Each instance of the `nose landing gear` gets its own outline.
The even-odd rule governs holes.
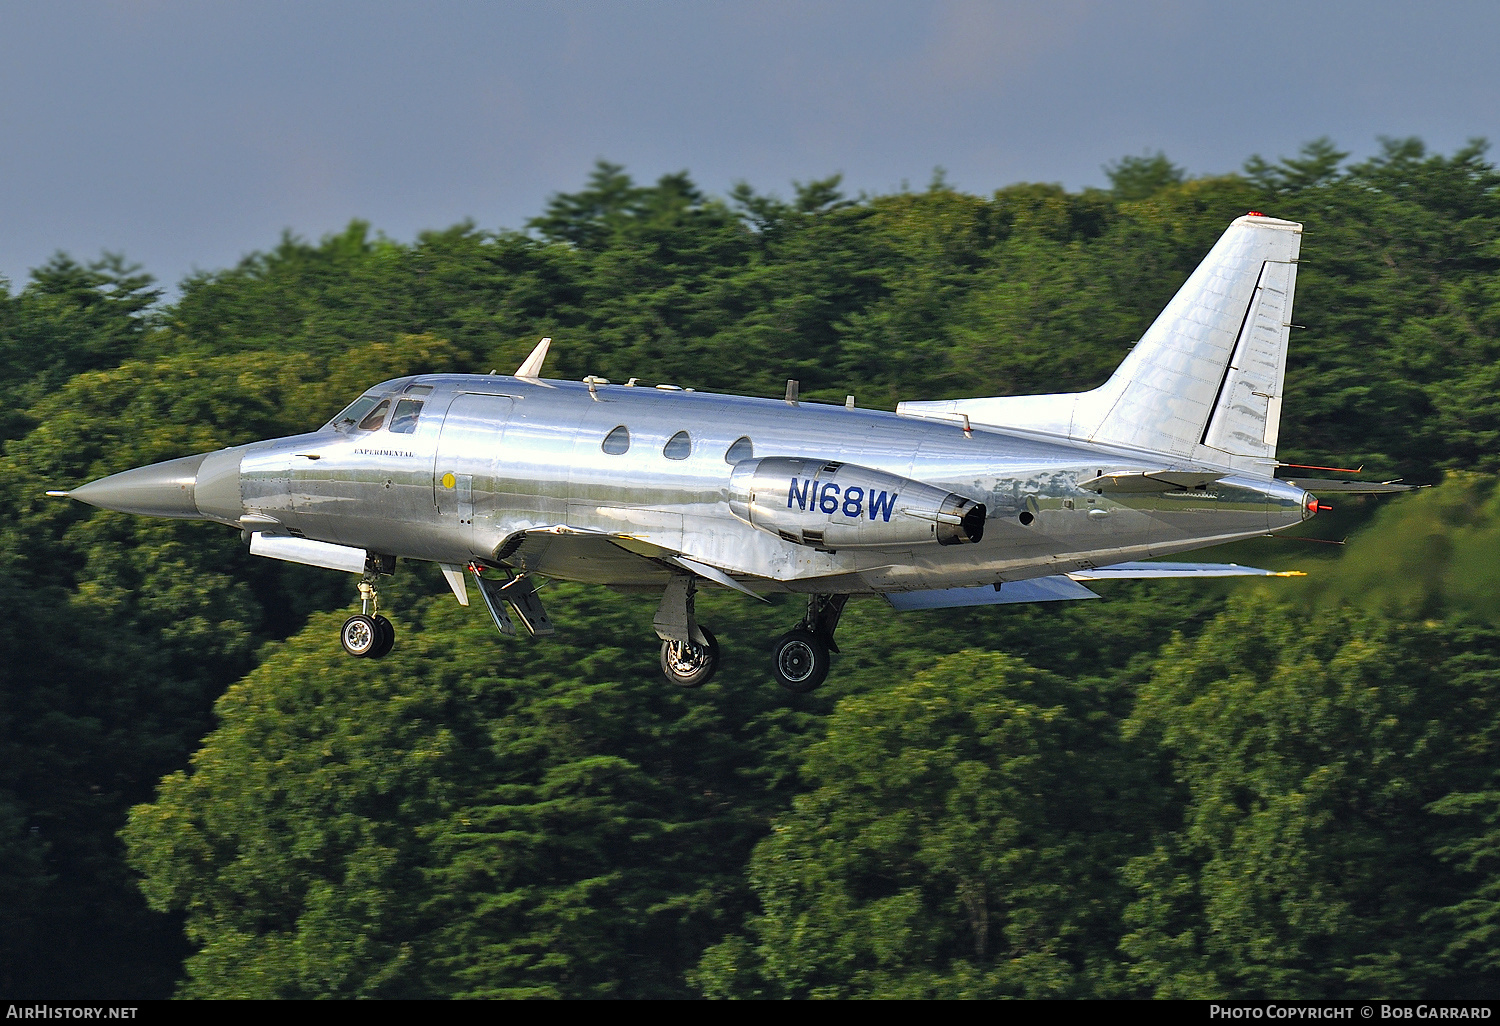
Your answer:
[[[361,612],[346,620],[340,631],[340,640],[346,652],[352,656],[377,659],[387,655],[393,646],[395,638],[394,627],[389,619],[378,613],[378,596],[376,586],[379,572],[367,571],[360,581]]]

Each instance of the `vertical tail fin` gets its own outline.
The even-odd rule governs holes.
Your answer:
[[[1302,225],[1254,214],[1236,219],[1105,384],[1084,393],[901,403],[898,413],[932,417],[968,417],[979,424],[1064,435],[1074,439],[1128,447],[1270,477],[1274,471],[1287,345]]]
[[[1236,219],[1104,386],[1079,396],[1071,433],[1076,437],[1233,466],[1270,475],[1274,467],[1289,329],[1302,225],[1252,214]]]

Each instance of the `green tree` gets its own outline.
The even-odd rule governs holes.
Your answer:
[[[1428,806],[1469,781],[1486,758],[1462,741],[1475,708],[1486,709],[1485,730],[1491,731],[1500,651],[1494,632],[1457,632],[1336,611],[1307,620],[1259,599],[1237,601],[1199,637],[1167,646],[1126,727],[1126,735],[1161,751],[1161,781],[1179,792],[1181,823],[1157,835],[1151,851],[1125,863],[1125,876],[1135,891],[1121,948],[1132,960],[1131,977],[1156,997],[1400,997],[1483,991],[1481,981],[1449,964],[1446,931],[1434,925],[1434,914],[1472,886],[1438,854],[1447,828]]]
[[[1153,154],[1145,153],[1139,156],[1127,156],[1103,167],[1111,185],[1111,191],[1116,198],[1123,201],[1141,200],[1156,194],[1169,187],[1181,184],[1185,178],[1183,169],[1171,163],[1161,150]]]
[[[158,778],[182,764],[209,727],[213,699],[254,665],[260,644],[298,629],[310,611],[348,602],[348,584],[330,574],[250,557],[237,533],[215,525],[137,518],[44,497],[44,492],[145,463],[313,427],[374,379],[394,376],[415,361],[445,359],[442,344],[417,338],[406,345],[348,352],[332,372],[315,358],[258,353],[136,361],[76,376],[31,408],[38,427],[8,444],[0,463],[0,592],[10,613],[0,631],[0,809],[13,808],[17,818],[0,817],[0,843],[11,850],[0,884],[30,896],[9,906],[22,956],[7,963],[10,992],[32,996],[151,996],[170,992],[184,950],[177,923],[148,913],[126,869],[116,833],[129,807],[149,797]],[[36,852],[45,852],[45,873],[34,873]]]
[[[1131,758],[1120,745],[1106,687],[1085,681],[1072,683],[996,653],[966,653],[945,658],[913,682],[843,699],[829,720],[826,735],[808,749],[802,771],[808,787],[755,850],[749,876],[763,911],[749,919],[749,936],[731,936],[707,952],[693,979],[712,996],[841,997],[1023,996],[1078,997],[1108,993],[1116,923],[1125,895],[1112,867],[1134,847],[1125,822],[1142,809]]]
[[[734,615],[762,615],[735,596],[705,598],[699,609],[725,627],[726,670],[699,693],[669,692],[658,678],[654,646],[636,643],[649,635],[650,607],[604,590],[559,585],[546,592],[559,633],[544,641],[500,639],[483,610],[458,608],[435,575],[402,576],[386,595],[401,641],[380,664],[349,660],[330,642],[341,614],[317,617],[218,701],[218,723],[185,771],[167,775],[154,802],[134,808],[123,836],[151,907],[184,913],[194,951],[187,961],[184,997],[455,996],[684,997],[684,976],[708,942],[742,914],[744,858],[792,784],[785,748],[799,749],[808,713],[783,708],[742,641],[730,637]],[[436,592],[419,600],[407,588]]]

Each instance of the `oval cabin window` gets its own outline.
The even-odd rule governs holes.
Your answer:
[[[752,440],[747,436],[741,436],[729,447],[724,456],[725,462],[732,465],[742,461],[752,459],[754,455]]]
[[[626,453],[630,446],[630,435],[625,425],[619,425],[608,434],[601,445],[604,453],[612,455],[621,455]]]
[[[691,440],[689,434],[685,431],[679,431],[670,438],[663,449],[663,453],[666,458],[673,460],[685,460],[691,455]]]

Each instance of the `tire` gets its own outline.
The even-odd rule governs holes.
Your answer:
[[[827,644],[821,637],[803,629],[796,629],[781,636],[775,644],[773,656],[773,671],[778,683],[787,690],[799,694],[813,691],[825,681],[831,665],[831,658]]]
[[[700,630],[707,641],[707,646],[701,646],[673,641],[663,641],[661,647],[661,668],[668,682],[684,689],[697,688],[708,682],[713,676],[719,664],[720,652],[716,637],[708,630],[700,626]]]
[[[391,621],[382,615],[377,615],[373,618],[380,633],[379,641],[369,654],[369,658],[380,659],[391,651],[395,640],[395,632]]]
[[[363,614],[356,614],[345,621],[340,633],[340,640],[346,652],[354,657],[369,657],[378,646],[383,636],[381,629],[373,618]]]

